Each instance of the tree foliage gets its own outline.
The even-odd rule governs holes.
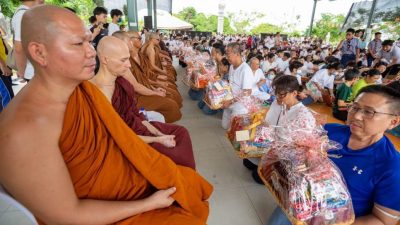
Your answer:
[[[330,32],[331,37],[331,39],[330,37],[331,42],[335,42],[339,41],[342,37],[341,36],[341,27],[343,24],[345,19],[344,15],[334,15],[329,13],[325,13],[321,15],[321,19],[318,20],[313,27],[312,34],[310,35],[315,36],[321,38],[325,38]],[[309,29],[306,29],[306,34],[308,33]]]
[[[250,32],[251,26],[254,22],[255,20],[263,18],[265,14],[257,12],[245,12],[241,10],[239,13],[228,13],[228,18],[229,18],[234,29],[238,33],[244,34]]]
[[[266,23],[262,23],[252,29],[251,32],[253,34],[270,33],[282,32],[282,27],[277,26],[272,24]]]

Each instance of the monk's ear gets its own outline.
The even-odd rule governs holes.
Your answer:
[[[108,60],[107,57],[99,55],[98,55],[100,63],[100,64],[107,65],[108,64]]]
[[[28,52],[32,59],[33,60],[38,64],[41,66],[47,66],[48,64],[48,53],[46,48],[44,44],[36,42],[30,42],[28,46]]]

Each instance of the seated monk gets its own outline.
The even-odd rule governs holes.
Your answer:
[[[176,99],[169,89],[167,89],[160,87],[156,88],[149,84],[146,79],[141,75],[143,74],[141,70],[126,70],[126,73],[121,75],[132,84],[136,92],[135,96],[137,104],[136,105],[137,108],[143,108],[147,110],[155,111],[159,112],[164,116],[167,123],[171,123],[179,120],[182,115],[180,111],[181,106],[174,100]],[[127,44],[130,51],[135,51],[134,47],[130,37],[128,36],[126,32],[115,32],[113,36],[121,40]],[[129,59],[131,62],[132,60],[130,57]],[[179,100],[180,104],[183,102]],[[178,92],[179,98],[180,96]]]
[[[160,55],[160,49],[159,45],[160,37],[157,33],[153,32],[149,32],[149,33],[146,37],[146,41],[145,43],[140,50],[139,54],[141,55],[141,63],[144,64],[150,68],[154,73],[164,75],[166,76],[167,81],[175,85],[176,74],[172,73],[172,71],[168,71],[162,64],[162,61]],[[153,76],[152,79],[154,80]]]
[[[141,37],[137,31],[130,31],[126,32],[122,32],[121,35],[116,35],[116,37],[122,40],[128,44],[130,50],[131,58],[130,57],[131,65],[131,71],[134,76],[139,83],[146,87],[150,89],[160,89],[165,90],[167,97],[173,99],[178,105],[180,109],[182,106],[182,98],[176,86],[170,86],[167,82],[158,80],[156,81],[151,80],[150,77],[155,76],[153,71],[146,65],[141,63],[140,55],[138,53],[142,45],[141,41]],[[141,104],[140,100],[138,103]]]
[[[121,117],[132,130],[144,141],[163,154],[171,158],[176,164],[186,166],[195,169],[195,164],[190,136],[188,132],[185,128],[178,125],[155,122],[149,123],[139,111],[136,106],[135,93],[134,87],[124,78],[119,74],[124,74],[130,69],[130,55],[128,46],[122,41],[115,37],[105,37],[100,42],[97,49],[100,64],[100,68],[95,77],[91,80],[103,93],[112,104]]]
[[[90,43],[91,35],[80,18],[68,10],[49,5],[28,9],[22,20],[22,47],[35,69],[35,76],[10,103],[0,115],[0,183],[14,198],[30,210],[41,224],[110,224],[129,225],[133,224],[154,225],[205,225],[209,212],[207,200],[212,192],[212,186],[192,169],[177,165],[167,157],[161,154],[145,143],[126,125],[99,89],[87,81],[94,76],[95,60],[96,53]]]

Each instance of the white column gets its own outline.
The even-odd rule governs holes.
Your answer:
[[[218,6],[219,10],[218,11],[218,20],[217,33],[221,34],[223,33],[224,21],[224,16],[225,4],[223,0],[221,1],[220,2]]]

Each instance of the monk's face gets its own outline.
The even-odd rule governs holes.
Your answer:
[[[74,18],[67,17],[59,20],[64,22],[60,23],[55,33],[54,41],[46,45],[48,52],[48,61],[47,65],[50,72],[58,76],[62,76],[65,78],[81,81],[90,79],[94,76],[94,72],[96,64],[96,53],[90,42],[91,40],[91,33],[85,27],[82,21],[78,17]]]
[[[129,59],[130,58],[130,54],[128,48],[124,48],[119,51],[122,54],[117,54],[106,56],[104,58],[108,70],[115,76],[120,76],[126,73],[129,69],[131,66]]]
[[[138,49],[142,47],[142,37],[137,33],[136,33],[132,35],[131,40],[134,47]]]

